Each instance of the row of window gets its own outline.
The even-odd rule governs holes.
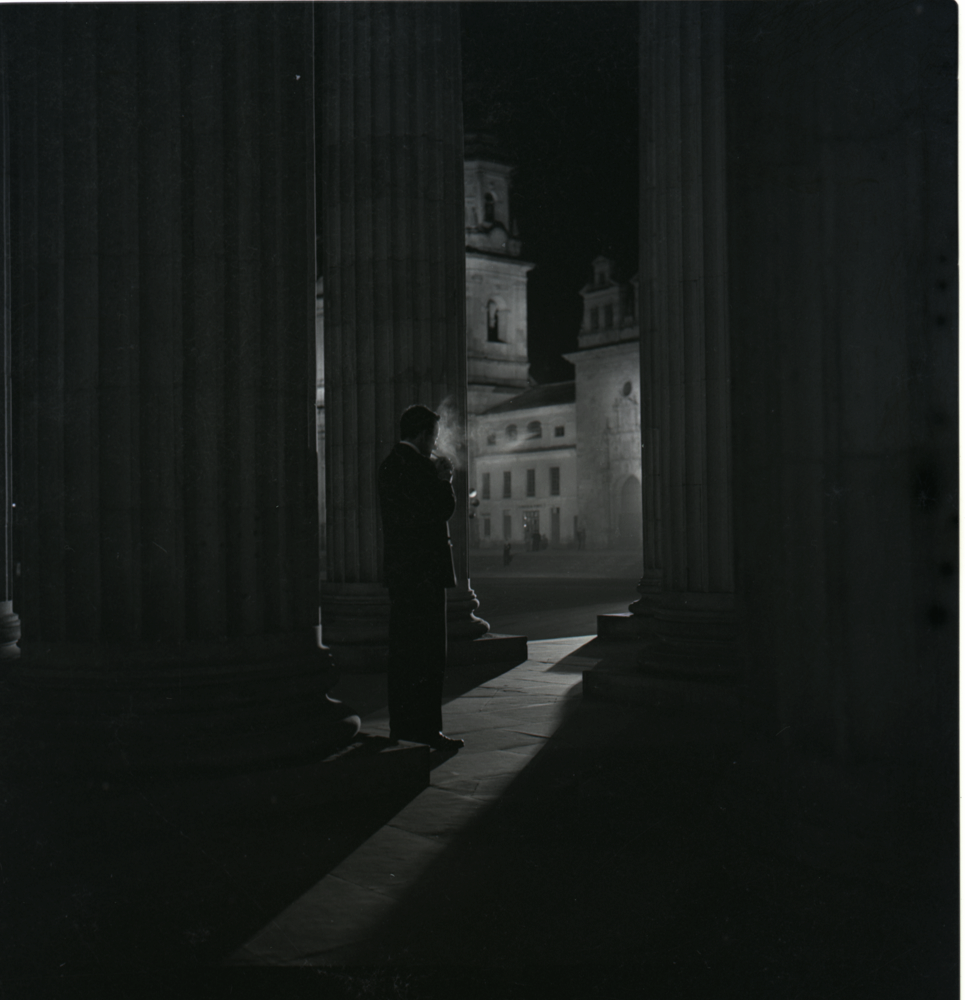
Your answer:
[[[549,496],[560,496],[560,467],[549,467]],[[536,497],[536,469],[526,469],[526,497]],[[503,490],[502,495],[503,499],[512,499],[512,471],[503,471]],[[491,474],[487,472],[482,474],[482,499],[487,500],[492,499],[492,489]]]
[[[603,329],[612,329],[614,326],[614,317],[613,304],[603,306]],[[590,307],[589,314],[590,330],[596,330],[600,329],[600,312],[599,307]],[[627,316],[632,317],[633,313],[628,302],[628,307]]]
[[[541,533],[538,516],[524,513],[521,522],[521,539],[528,540],[533,533]],[[550,541],[558,544],[560,540],[560,530],[561,510],[557,506],[550,510]],[[507,511],[502,513],[502,537],[505,542],[513,540],[513,514]],[[488,539],[492,537],[492,525],[490,516],[483,516],[482,521],[482,537]],[[574,517],[574,535],[576,531],[576,517]]]
[[[526,429],[527,439],[537,439],[542,438],[543,434],[542,424],[538,421],[533,421],[528,424]],[[505,429],[505,436],[508,441],[515,441],[518,437],[518,428],[516,424],[510,424]],[[554,437],[565,437],[565,425],[558,425],[554,427]],[[497,443],[497,432],[490,432],[487,437],[487,444],[494,445]]]

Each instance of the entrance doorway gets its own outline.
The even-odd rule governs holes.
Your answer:
[[[526,543],[527,550],[537,551],[539,547],[539,535],[540,529],[539,510],[523,511],[523,521],[524,539]]]

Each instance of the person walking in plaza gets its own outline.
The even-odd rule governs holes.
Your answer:
[[[432,456],[438,432],[439,415],[421,404],[407,407],[400,418],[400,439],[378,469],[378,486],[384,541],[384,581],[390,596],[388,693],[391,739],[425,743],[437,749],[455,750],[465,745],[463,740],[450,738],[442,732],[442,692],[447,653],[446,616],[446,588],[456,586],[448,523],[457,505],[452,484],[453,466],[444,456]]]

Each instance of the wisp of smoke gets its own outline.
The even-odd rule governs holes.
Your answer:
[[[465,461],[465,429],[460,427],[454,402],[451,396],[445,398],[436,409],[440,416],[434,453],[445,457],[450,460],[455,468],[463,468]]]

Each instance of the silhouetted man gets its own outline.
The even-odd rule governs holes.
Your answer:
[[[440,416],[426,407],[417,404],[406,409],[400,419],[400,440],[379,468],[378,483],[384,539],[384,576],[390,599],[388,690],[391,738],[426,743],[439,749],[457,749],[465,742],[442,734],[441,699],[447,649],[446,626],[446,588],[455,586],[454,569],[447,522],[455,510],[451,463],[445,457],[432,457]]]

